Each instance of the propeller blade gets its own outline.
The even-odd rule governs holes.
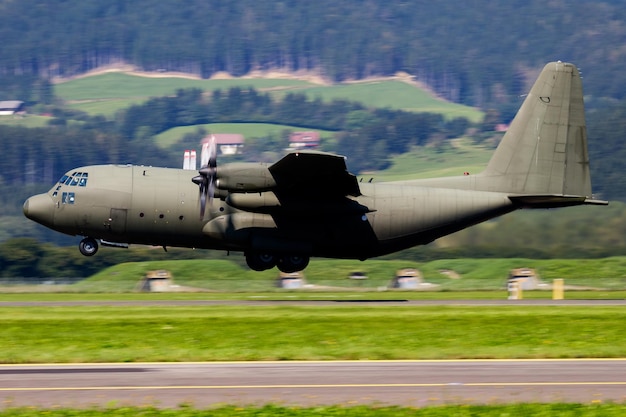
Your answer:
[[[208,144],[208,166],[212,168],[216,168],[217,164],[216,158],[217,156],[217,152],[216,141],[214,135],[211,135],[211,138]]]
[[[201,155],[201,168],[203,168],[208,166],[209,156],[209,145],[208,143],[204,143],[202,144]]]
[[[205,219],[204,218],[206,207],[206,189],[203,183],[200,186],[200,215],[201,219]]]
[[[212,208],[213,202],[215,191],[215,181],[213,177],[210,177],[209,180],[208,186],[207,193],[209,197],[209,204]]]
[[[212,134],[210,140],[202,144],[201,157],[201,167],[198,175],[191,180],[199,186],[200,217],[203,219],[206,211],[206,201],[209,200],[209,204],[212,206],[215,193],[215,186],[217,179],[217,151],[215,138]]]

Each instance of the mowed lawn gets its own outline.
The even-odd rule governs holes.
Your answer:
[[[0,363],[37,363],[179,361],[264,360],[308,360],[529,358],[626,357],[626,312],[623,307],[523,306],[473,307],[451,306],[353,306],[346,304],[336,306],[244,305],[147,307],[134,306],[20,307],[0,307],[2,317]]]
[[[364,417],[368,416],[383,417],[504,417],[550,416],[569,417],[622,417],[626,411],[626,405],[609,403],[577,404],[528,404],[524,403],[505,405],[500,404],[490,405],[450,405],[418,408],[377,405],[370,406],[360,405],[345,405],[304,407],[270,404],[259,406],[221,405],[204,410],[199,410],[181,401],[180,407],[175,409],[164,409],[149,405],[138,407],[123,407],[111,405],[105,408],[73,409],[58,408],[46,409],[31,407],[15,408],[0,410],[0,417],[38,417],[44,415],[48,417],[118,417],[140,416],[161,417],[196,417],[200,416],[223,417],[348,417]]]

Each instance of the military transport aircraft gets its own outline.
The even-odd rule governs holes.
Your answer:
[[[360,183],[347,169],[344,157],[320,152],[292,152],[273,164],[251,163],[232,163],[217,166],[215,145],[205,146],[201,154],[201,168],[198,173],[192,170],[126,165],[85,166],[67,172],[48,193],[32,196],[24,203],[23,212],[29,218],[58,232],[86,237],[78,244],[82,255],[91,256],[97,252],[98,244],[125,247],[132,244],[202,248],[244,252],[249,268],[259,271],[275,267],[287,273],[306,268],[311,256],[362,260],[423,244],[470,226],[521,208],[552,208],[588,204],[605,205],[609,202],[592,199],[581,77],[576,66],[560,62],[547,63],[484,171],[480,174],[385,183]]]

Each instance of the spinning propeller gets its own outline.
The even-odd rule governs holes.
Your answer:
[[[215,186],[217,178],[217,169],[216,158],[217,150],[214,136],[212,134],[210,141],[203,144],[201,154],[201,167],[198,175],[192,178],[192,181],[199,186],[200,216],[203,220],[205,214],[207,198],[209,200],[209,204],[212,205],[215,192]]]

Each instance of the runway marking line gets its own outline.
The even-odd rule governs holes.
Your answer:
[[[479,383],[406,383],[384,384],[330,384],[258,385],[202,385],[180,386],[113,386],[91,387],[24,387],[0,388],[0,392],[23,392],[46,391],[91,391],[146,390],[191,390],[195,389],[210,390],[233,389],[293,389],[300,388],[313,389],[336,388],[420,388],[447,387],[506,387],[561,386],[626,386],[626,381],[618,381],[614,382],[602,381],[597,382],[509,382],[499,383],[495,382]]]

